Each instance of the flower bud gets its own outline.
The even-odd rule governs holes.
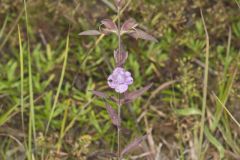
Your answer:
[[[124,4],[124,0],[114,0],[116,7],[117,7],[121,8]]]

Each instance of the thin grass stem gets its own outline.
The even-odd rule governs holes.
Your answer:
[[[215,93],[214,92],[214,96],[216,100],[220,103],[222,107],[227,113],[236,124],[240,129],[240,124],[236,119],[227,108],[221,100],[217,97]]]

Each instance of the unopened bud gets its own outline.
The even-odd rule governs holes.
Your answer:
[[[124,0],[113,0],[115,1],[115,5],[120,8],[124,5]]]

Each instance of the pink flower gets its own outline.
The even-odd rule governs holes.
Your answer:
[[[115,89],[115,91],[119,93],[123,93],[127,91],[129,84],[130,86],[133,82],[133,78],[131,77],[131,73],[127,71],[124,68],[118,67],[116,68],[115,68],[113,72],[108,78],[108,83],[109,87]]]

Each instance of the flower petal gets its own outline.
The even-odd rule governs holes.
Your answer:
[[[108,78],[108,84],[110,88],[115,88],[116,86],[115,82],[114,84],[113,76],[111,74]]]
[[[108,80],[108,84],[110,88],[115,89],[117,85],[117,84],[113,82],[109,82]]]
[[[126,71],[125,74],[127,77],[131,76],[131,73],[128,71]]]
[[[120,84],[122,85],[118,85],[115,89],[115,91],[119,93],[123,93],[127,91],[128,87],[128,85],[124,84]]]
[[[133,78],[132,77],[128,77],[126,80],[126,84],[129,85],[131,85],[133,82]]]

